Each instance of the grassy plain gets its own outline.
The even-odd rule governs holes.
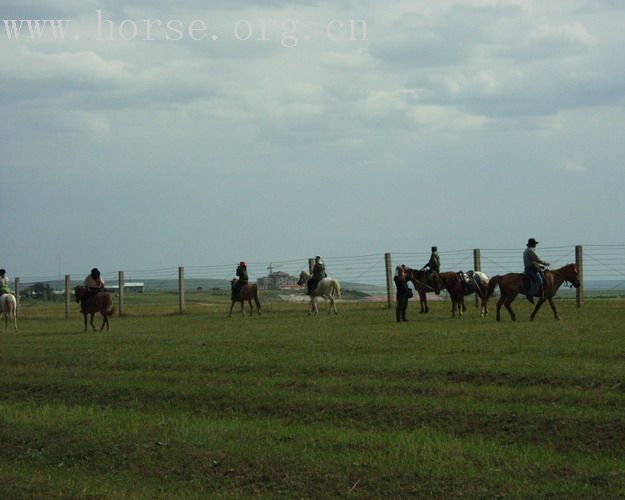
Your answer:
[[[197,498],[460,497],[624,497],[625,491],[625,301],[591,301],[579,311],[570,300],[558,303],[563,320],[556,323],[546,308],[534,324],[527,321],[530,306],[518,301],[519,323],[480,320],[472,307],[464,320],[448,319],[448,304],[434,304],[428,317],[417,315],[415,303],[410,306],[408,323],[396,324],[392,313],[379,304],[341,304],[339,317],[306,317],[306,305],[268,304],[264,316],[227,319],[225,303],[190,302],[188,315],[173,315],[175,301],[128,309],[131,316],[111,319],[111,332],[83,334],[80,317],[63,320],[57,306],[24,306],[19,331],[0,336],[0,498]]]

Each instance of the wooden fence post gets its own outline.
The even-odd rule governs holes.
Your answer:
[[[583,249],[582,245],[577,245],[575,248],[575,262],[578,274],[578,277],[580,285],[576,290],[576,304],[578,308],[582,307],[584,303],[584,284],[583,261]]]
[[[387,299],[388,307],[390,310],[393,306],[393,295],[392,291],[393,285],[393,278],[391,257],[391,253],[385,253],[384,257],[385,261],[386,279],[387,295]]]
[[[118,271],[118,284],[119,288],[118,303],[118,313],[120,317],[124,314],[125,290],[125,280],[124,271]]]
[[[473,270],[476,272],[481,271],[481,254],[480,249],[474,249],[473,252]],[[475,303],[476,307],[480,307],[480,300],[478,294],[475,294]]]
[[[65,277],[65,319],[69,319],[70,315],[71,292],[70,288],[71,288],[70,274],[66,274]]]
[[[179,267],[178,272],[179,270],[179,282],[178,286],[179,298],[179,313],[183,315],[185,308],[185,290],[184,271],[184,267]]]
[[[14,281],[14,290],[16,301],[16,315],[20,314],[19,313],[20,307],[20,278],[16,277]]]

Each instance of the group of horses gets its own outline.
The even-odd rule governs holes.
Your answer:
[[[421,313],[428,313],[427,292],[446,290],[452,303],[451,315],[461,318],[466,310],[465,297],[474,293],[480,298],[480,316],[485,317],[488,313],[488,302],[498,285],[500,292],[500,297],[497,303],[496,321],[501,321],[501,310],[504,306],[508,311],[512,320],[516,321],[516,315],[510,306],[519,294],[527,294],[529,285],[523,273],[510,273],[489,278],[483,273],[477,271],[472,274],[472,282],[468,286],[460,272],[444,272],[428,275],[426,271],[406,268],[406,277],[413,285],[419,296]],[[560,287],[566,282],[576,288],[580,286],[579,276],[575,264],[569,264],[558,269],[543,271],[544,284],[536,296],[537,301],[529,319],[533,320],[544,303],[549,302],[556,320],[560,319],[553,299]],[[97,331],[93,321],[96,313],[100,313],[103,319],[99,330],[110,329],[108,317],[114,314],[115,308],[110,294],[102,292],[90,297],[82,311],[84,319],[84,331],[87,331],[88,321],[94,331]],[[322,297],[329,302],[329,314],[338,314],[336,299],[341,299],[341,285],[336,279],[325,277],[310,293],[308,315],[318,314],[317,298]],[[232,299],[229,315],[231,316],[235,303],[239,302],[241,306],[241,314],[245,314],[245,302],[249,304],[251,316],[254,312],[253,300],[258,314],[262,314],[258,284],[246,284],[241,288],[238,296]],[[16,298],[11,294],[3,294],[0,298],[6,333],[10,320],[17,331]],[[76,302],[80,303],[87,291],[86,287],[78,286],[74,288]],[[303,287],[312,276],[302,270],[297,284]]]
[[[408,268],[406,272],[406,277],[414,286],[420,298],[421,314],[429,311],[427,303],[427,292],[434,291],[447,290],[452,304],[451,317],[457,316],[461,319],[466,308],[464,300],[465,296],[475,293],[480,299],[480,316],[485,317],[488,313],[488,302],[498,285],[500,292],[500,297],[497,303],[496,321],[501,321],[501,308],[505,307],[508,311],[512,320],[516,322],[516,313],[511,309],[511,304],[519,294],[527,295],[529,284],[526,277],[523,273],[510,273],[503,275],[496,275],[489,279],[484,273],[476,271],[473,275],[471,286],[467,286],[463,281],[462,273],[452,272],[433,273],[429,275],[423,270],[418,271]],[[547,269],[543,271],[543,285],[534,297],[538,299],[529,319],[534,320],[537,313],[545,302],[549,302],[556,320],[560,319],[554,301],[554,297],[561,286],[565,283],[570,283],[572,287],[578,288],[580,284],[577,268],[574,264],[569,264],[558,269],[552,270]]]

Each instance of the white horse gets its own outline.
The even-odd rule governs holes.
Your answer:
[[[489,281],[489,277],[484,273],[480,271],[469,271],[466,273],[470,283],[475,287],[475,293],[480,299],[480,317],[484,318],[488,315],[487,300],[488,302],[487,292]]]
[[[338,314],[335,302],[335,297],[341,298],[341,288],[339,282],[332,278],[326,277],[319,282],[311,295],[311,299],[309,305],[309,315],[318,313],[317,301],[317,297],[321,297],[330,301],[329,314],[333,313]],[[303,270],[299,276],[298,285],[304,285],[312,276],[304,271]]]
[[[12,320],[15,331],[18,329],[17,324],[17,316],[16,312],[17,308],[17,304],[16,299],[14,295],[9,293],[4,293],[0,298],[1,305],[2,309],[2,313],[4,317],[5,323],[4,331],[6,333],[8,329],[9,321]]]

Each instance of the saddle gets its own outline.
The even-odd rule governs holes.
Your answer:
[[[539,271],[542,282],[537,292],[534,296],[540,297],[544,297],[544,288],[546,281],[545,275],[543,271]],[[523,275],[523,288],[529,291],[532,284],[531,280],[530,275],[524,272]]]
[[[466,273],[460,270],[457,274],[459,278],[465,295],[468,295],[475,292],[475,284],[472,273]]]

